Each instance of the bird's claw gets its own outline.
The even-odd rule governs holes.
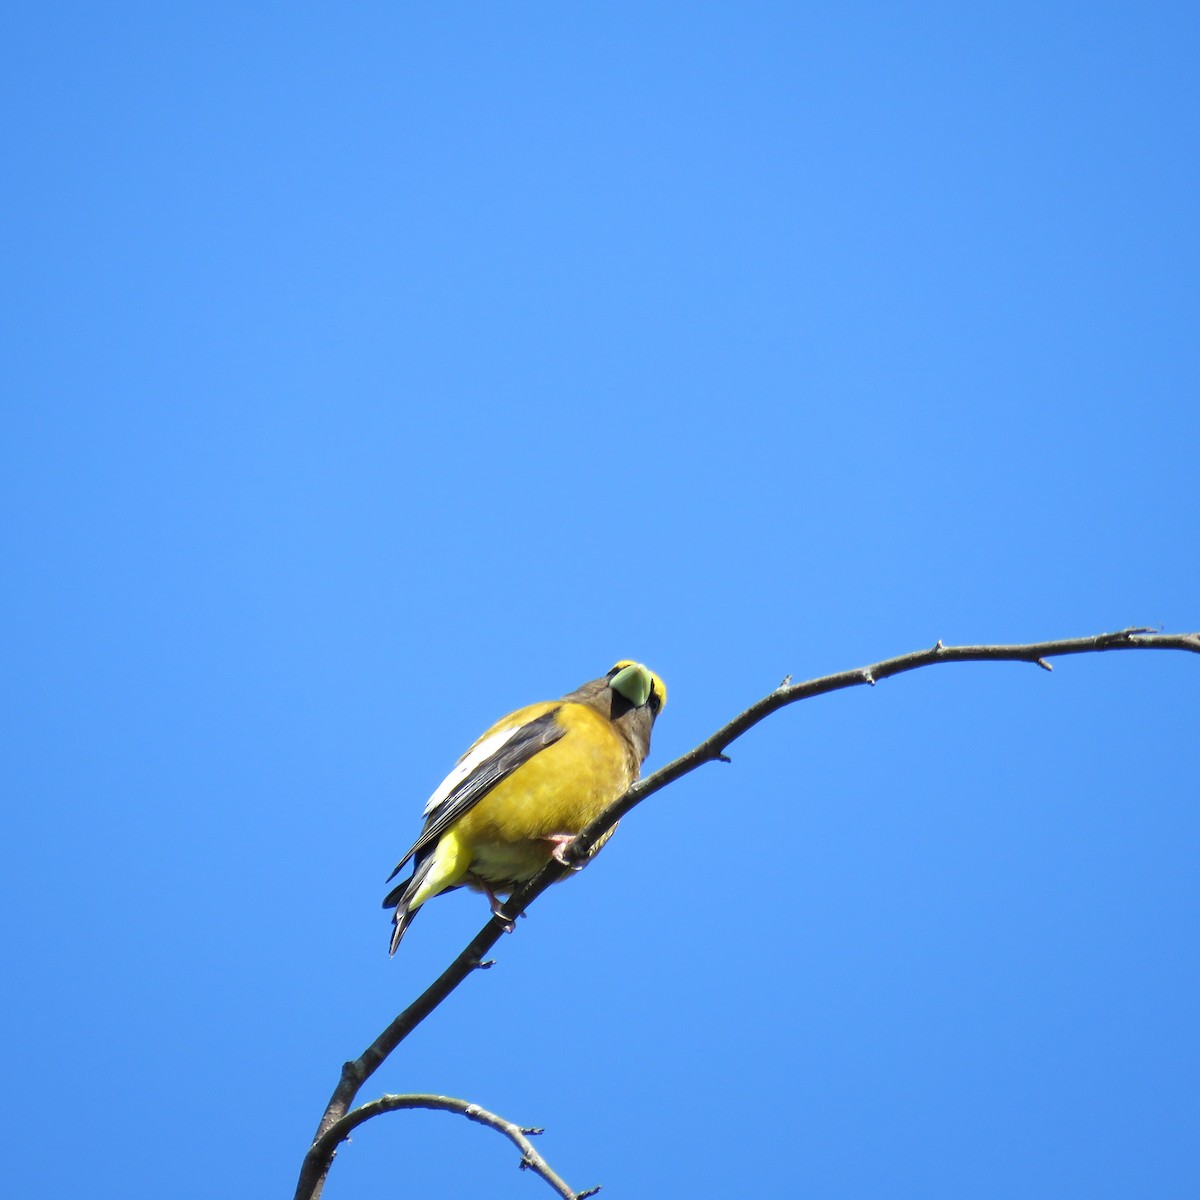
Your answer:
[[[567,857],[567,852],[575,841],[575,835],[560,834],[551,836],[546,839],[552,843],[552,858],[563,866],[574,872],[578,872],[586,865],[586,861],[570,861]]]

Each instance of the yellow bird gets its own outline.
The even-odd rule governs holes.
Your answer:
[[[554,857],[563,862],[571,840],[636,780],[650,747],[652,726],[667,697],[662,680],[642,664],[623,659],[601,678],[585,684],[559,700],[539,703],[515,711],[492,726],[467,751],[425,804],[423,832],[389,877],[389,882],[412,860],[412,876],[389,893],[382,906],[394,909],[391,955],[421,905],[438,894],[464,885],[487,895],[494,913],[500,908],[497,892],[509,893],[532,877]],[[608,834],[591,851],[597,853]]]

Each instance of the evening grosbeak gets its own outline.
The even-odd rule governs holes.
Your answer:
[[[389,877],[389,881],[412,861],[412,875],[387,895],[382,906],[394,909],[391,955],[421,904],[438,894],[464,885],[487,895],[495,913],[500,909],[497,892],[509,893],[530,879],[554,857],[565,863],[565,852],[575,835],[629,788],[650,748],[651,728],[667,697],[662,680],[641,664],[623,659],[601,678],[585,684],[562,698],[521,708],[492,725],[467,751],[425,804],[425,828]],[[611,829],[591,849],[595,854],[611,834]]]

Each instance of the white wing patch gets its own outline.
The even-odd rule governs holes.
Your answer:
[[[423,817],[427,818],[441,806],[453,790],[485,761],[494,755],[524,727],[519,724],[513,727],[495,732],[482,740],[460,760],[429,798],[423,810]]]

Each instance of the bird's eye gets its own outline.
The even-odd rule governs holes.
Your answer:
[[[653,714],[657,715],[662,706],[662,699],[652,683],[650,694],[647,703]]]

